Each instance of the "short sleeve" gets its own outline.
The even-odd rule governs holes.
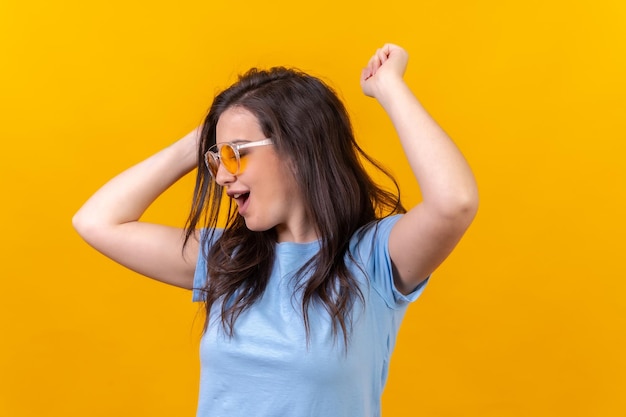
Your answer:
[[[192,294],[192,301],[196,302],[205,301],[205,295],[203,290],[207,281],[207,262],[206,258],[210,248],[215,241],[222,235],[222,229],[216,229],[214,234],[209,233],[209,229],[203,229],[200,231],[201,241],[201,249],[197,261],[194,276]]]
[[[367,226],[355,234],[353,245],[353,253],[358,253],[367,273],[370,285],[379,295],[390,308],[401,308],[414,301],[421,295],[430,277],[419,284],[417,288],[407,295],[402,294],[396,287],[394,281],[394,270],[389,251],[389,238],[392,228],[401,217],[401,215],[394,215]]]

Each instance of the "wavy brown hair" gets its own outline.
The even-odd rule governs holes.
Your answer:
[[[208,278],[204,289],[206,314],[205,331],[209,322],[213,305],[221,305],[220,318],[224,330],[232,337],[236,318],[262,296],[268,282],[274,261],[277,236],[275,229],[259,232],[248,230],[244,221],[230,201],[227,209],[225,226],[221,235],[214,235],[220,216],[223,188],[214,181],[204,165],[204,154],[216,141],[216,125],[223,112],[238,105],[255,115],[265,136],[273,138],[275,150],[284,160],[288,160],[308,210],[307,217],[314,222],[320,238],[320,251],[296,273],[297,290],[302,290],[301,308],[307,335],[310,331],[308,311],[311,304],[320,303],[330,316],[334,336],[340,331],[347,347],[350,324],[350,313],[357,300],[363,300],[363,294],[346,264],[352,256],[349,252],[349,244],[352,237],[360,228],[388,215],[406,212],[400,201],[398,185],[390,173],[363,151],[356,142],[347,111],[333,89],[319,79],[294,69],[277,67],[266,70],[252,69],[239,77],[237,82],[216,96],[203,125],[198,152],[198,167],[192,207],[186,226],[186,242],[199,227],[207,228],[208,232],[202,235],[200,256],[206,256]],[[393,181],[395,194],[378,186],[370,177],[361,163],[365,160]],[[215,242],[207,248],[207,241],[215,238]]]

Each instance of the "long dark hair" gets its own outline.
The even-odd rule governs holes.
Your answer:
[[[285,160],[291,161],[290,165],[311,219],[320,235],[320,250],[297,274],[298,290],[302,290],[302,312],[307,336],[310,332],[308,311],[312,303],[320,303],[330,316],[334,336],[341,330],[347,347],[352,306],[364,297],[345,262],[350,258],[349,241],[358,229],[380,218],[405,211],[400,201],[398,185],[392,176],[360,148],[355,139],[346,109],[331,87],[319,79],[294,69],[278,67],[267,70],[252,69],[239,77],[237,82],[216,96],[203,125],[198,152],[198,171],[192,207],[186,226],[186,243],[198,227],[206,227],[209,232],[203,235],[200,255],[207,258],[207,282],[204,288],[206,314],[205,331],[208,325],[212,306],[221,301],[221,324],[228,334],[233,336],[235,320],[263,294],[271,273],[277,236],[274,229],[262,232],[250,231],[232,204],[228,205],[223,232],[207,250],[206,241],[211,238],[220,218],[223,189],[212,178],[204,165],[203,155],[216,141],[216,126],[222,112],[238,105],[255,115],[265,136],[273,138],[275,151]],[[393,193],[377,185],[364,170],[363,159],[390,178],[396,188]]]

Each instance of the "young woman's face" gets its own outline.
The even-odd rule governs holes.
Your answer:
[[[265,145],[241,150],[242,164],[245,168],[237,175],[230,173],[220,164],[215,180],[225,188],[227,195],[235,200],[240,214],[244,219],[248,228],[254,231],[264,231],[275,227],[280,241],[308,242],[316,239],[315,229],[307,218],[303,200],[287,160],[276,152],[274,145]],[[257,118],[244,107],[232,107],[222,113],[216,127],[216,143],[237,142],[242,143],[259,141],[266,138],[261,129]]]

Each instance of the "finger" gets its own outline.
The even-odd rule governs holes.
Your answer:
[[[369,76],[373,76],[374,75],[376,66],[375,67],[375,62],[377,59],[378,58],[374,56],[372,57],[371,57],[367,64],[366,68],[369,74]]]
[[[361,74],[361,80],[364,81],[365,81],[371,77],[372,75],[371,69],[368,67],[366,67],[362,69]]]
[[[377,67],[376,61],[377,63],[378,59],[376,55],[373,55],[369,60],[366,66],[363,70],[363,73],[365,77],[364,79],[366,79],[372,77],[375,73]]]
[[[375,61],[379,59],[378,58],[376,55],[373,55],[368,62],[368,67],[373,68],[374,68],[375,64]]]
[[[383,49],[387,55],[388,55],[392,54],[394,50],[399,49],[400,49],[400,47],[394,44],[390,43],[386,43],[383,47]]]
[[[388,52],[387,50],[386,52],[384,47],[377,50],[376,54],[381,63],[381,65],[385,63],[383,62],[386,62],[389,56]]]
[[[381,66],[381,62],[380,59],[376,53],[370,60],[370,66],[372,70],[372,75],[374,75],[380,67]]]

